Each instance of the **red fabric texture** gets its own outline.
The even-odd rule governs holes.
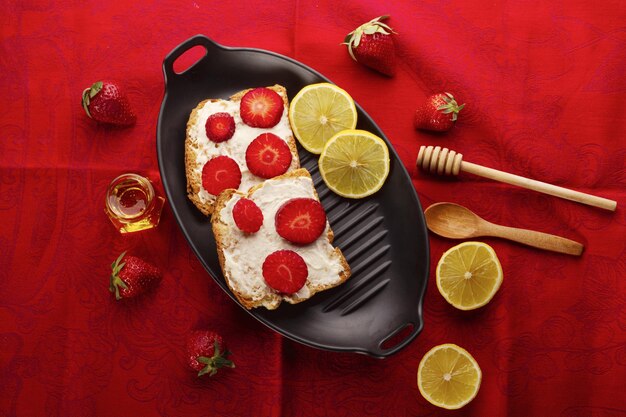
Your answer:
[[[625,254],[626,118],[621,109],[626,98],[626,2],[613,0],[598,4],[586,1],[394,1],[294,2],[110,1],[27,0],[1,2],[0,53],[0,416],[499,416],[610,417],[626,415],[626,258]],[[495,248],[505,273],[502,287],[489,305],[472,312],[457,311],[438,294],[434,272],[441,253],[459,242],[431,235],[431,271],[424,306],[424,331],[405,349],[384,361],[357,354],[321,351],[287,340],[255,320],[234,303],[209,277],[185,241],[167,204],[158,229],[126,236],[117,233],[102,210],[108,181],[125,171],[149,175],[161,192],[155,142],[158,113],[163,95],[162,60],[179,43],[200,32],[223,45],[266,49],[300,60],[348,91],[391,141],[411,175],[423,207],[446,200],[465,205],[492,222],[557,234],[585,244],[582,257],[559,255],[492,238],[479,239]],[[477,398],[455,414],[432,406],[418,393],[415,377],[419,360],[432,346],[453,342],[473,353],[484,374]],[[419,145],[442,145],[463,153],[468,161],[618,201],[615,213],[468,175],[450,180],[425,175],[414,168]],[[396,30],[400,63],[396,77],[387,78],[353,63],[341,41],[355,26],[383,14],[392,15],[388,23]],[[79,103],[82,90],[101,78],[117,79],[126,87],[139,119],[132,129],[101,127],[86,117]],[[133,301],[116,302],[107,289],[111,263],[123,250],[151,261],[164,270],[164,280],[155,292]],[[211,328],[224,335],[237,368],[222,370],[216,377],[199,379],[185,366],[185,337],[192,329]],[[465,107],[452,131],[441,136],[413,130],[413,109],[429,94],[449,90]]]

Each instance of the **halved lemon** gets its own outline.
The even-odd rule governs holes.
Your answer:
[[[382,139],[368,131],[351,129],[342,131],[330,138],[324,147],[319,160],[319,167],[322,178],[330,189],[341,196],[351,198],[361,198],[371,195],[381,188],[389,174],[390,164],[388,147]]]
[[[289,120],[294,134],[303,147],[310,152],[317,154],[321,153],[327,141],[338,132],[347,129],[355,129],[357,121],[357,114],[354,102],[350,95],[344,90],[331,83],[319,83],[309,85],[300,90],[290,103],[289,112]]]
[[[417,386],[423,397],[433,405],[448,409],[458,409],[469,403],[477,394],[481,384],[482,372],[476,360],[464,349],[454,344],[442,344],[435,347],[425,354],[419,364],[417,375]]]
[[[439,260],[436,271],[436,281],[438,289],[444,298],[455,307],[462,310],[472,310],[485,305],[492,299],[500,287],[503,280],[503,274],[500,262],[495,252],[491,246],[481,242],[468,241],[453,247],[446,251]]]

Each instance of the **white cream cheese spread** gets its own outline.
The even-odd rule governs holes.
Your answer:
[[[293,136],[288,119],[288,110],[285,106],[282,116],[278,124],[271,128],[257,128],[246,125],[242,120],[240,114],[240,103],[227,100],[219,100],[214,102],[208,101],[198,110],[196,123],[190,127],[189,135],[191,139],[196,142],[200,151],[196,156],[198,178],[201,178],[202,168],[208,160],[214,157],[223,155],[228,156],[235,160],[238,164],[242,174],[242,180],[238,189],[245,192],[253,186],[261,183],[264,179],[256,176],[249,171],[246,164],[245,153],[250,143],[262,133],[272,133],[286,141],[289,137]],[[233,116],[235,123],[235,131],[232,137],[228,140],[220,143],[216,143],[209,140],[206,134],[205,124],[209,116],[221,112],[225,112]],[[202,187],[197,197],[204,203],[215,201],[216,196],[211,194]],[[298,159],[294,157],[288,170],[288,172],[298,167]],[[279,93],[283,98],[285,94]]]
[[[224,236],[224,271],[230,278],[230,284],[241,294],[254,300],[261,300],[269,293],[276,292],[265,283],[262,273],[262,265],[266,257],[274,251],[286,249],[296,252],[304,259],[308,269],[307,283],[297,292],[292,295],[283,297],[287,299],[308,299],[316,288],[333,286],[341,282],[340,275],[344,269],[341,260],[328,240],[327,235],[329,227],[327,222],[326,230],[317,240],[310,244],[302,246],[292,244],[278,235],[275,226],[275,215],[280,206],[292,198],[315,198],[313,182],[309,177],[297,177],[295,178],[282,178],[267,180],[261,188],[254,191],[250,198],[261,209],[264,219],[260,230],[253,234],[247,234],[238,229],[232,217],[233,207],[242,196],[235,193],[220,213],[220,217],[228,226],[229,236]]]

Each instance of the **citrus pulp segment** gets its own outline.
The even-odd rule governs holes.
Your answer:
[[[498,258],[493,248],[484,243],[471,241],[462,243],[451,248],[443,254],[437,265],[436,274],[437,287],[444,298],[455,307],[464,310],[469,310],[481,307],[488,303],[500,288],[503,278],[503,272]]]
[[[321,176],[328,187],[336,193],[344,197],[353,198],[361,198],[371,195],[380,189],[388,176],[390,168],[389,151],[385,142],[377,136],[367,131],[361,130],[345,130],[338,133],[328,140],[320,156],[319,165]]]
[[[347,129],[355,129],[357,121],[356,107],[352,98],[346,91],[330,83],[318,83],[309,85],[300,90],[290,103],[289,112],[289,120],[294,134],[302,146],[310,152],[317,154],[321,153],[326,142],[338,132]]]
[[[424,398],[432,404],[447,409],[459,409],[474,399],[479,390],[482,377],[481,369],[475,359],[464,349],[454,344],[444,344],[435,347],[425,354],[418,367],[417,380],[418,389]]]

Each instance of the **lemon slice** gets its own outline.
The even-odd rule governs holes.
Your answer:
[[[418,367],[417,380],[418,389],[427,401],[436,406],[448,409],[458,409],[469,403],[478,393],[482,377],[481,369],[473,357],[464,349],[454,344],[444,344],[435,347],[425,354]]]
[[[340,131],[347,129],[355,129],[357,121],[357,114],[354,102],[350,95],[344,90],[331,83],[319,83],[309,85],[300,90],[290,103],[289,112],[289,119],[293,133],[303,147],[310,152],[317,154],[321,153],[326,142],[334,135]]]
[[[389,152],[386,143],[379,137],[369,132],[362,130],[345,130],[338,133],[328,140],[320,156],[319,167],[322,178],[330,189],[341,196],[351,198],[361,198],[371,195],[380,189],[384,183],[388,175],[390,167]]]
[[[470,310],[478,308],[488,303],[500,288],[503,278],[503,272],[498,258],[493,248],[484,243],[469,241],[453,247],[444,253],[438,263],[436,271],[436,280],[438,289],[444,298],[455,307],[462,310]]]

